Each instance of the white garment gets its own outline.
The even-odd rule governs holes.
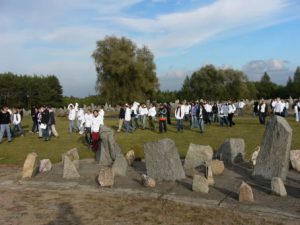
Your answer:
[[[212,106],[210,104],[206,103],[204,106],[205,111],[208,113],[212,112]]]
[[[156,109],[154,106],[150,108],[148,112],[148,116],[155,117],[156,115]]]
[[[279,101],[277,101],[274,108],[274,112],[277,113],[282,113],[284,109],[285,105],[283,102]]]
[[[86,128],[90,128],[92,123],[93,114],[89,114],[87,112],[84,116],[84,120],[85,126]]]
[[[236,110],[236,106],[235,108],[234,104],[230,104],[228,107],[228,113],[231,114],[235,112]]]
[[[99,132],[101,123],[101,119],[99,115],[97,117],[93,116],[92,118],[91,125],[91,131],[94,132]]]
[[[69,117],[68,115],[69,120],[75,120],[76,116],[76,112],[74,108],[73,109],[69,109]]]
[[[184,114],[185,109],[184,111],[184,105],[183,105],[181,106],[179,107],[181,108],[176,108],[175,111],[175,117],[176,119],[180,119],[180,120],[184,118],[185,112]]]
[[[99,115],[98,115],[100,118],[100,125],[104,125],[104,117],[105,113],[103,109],[100,109],[99,111]]]
[[[191,107],[191,105],[185,105],[184,115],[185,113],[185,115],[189,115]]]
[[[285,104],[285,107],[288,111],[289,107],[289,103],[287,101]]]
[[[14,113],[13,116],[13,124],[16,125],[20,124],[21,122],[21,115],[18,113]]]
[[[82,108],[81,107],[77,113],[77,118],[79,121],[83,121],[84,119],[84,112]]]
[[[260,111],[261,113],[265,113],[266,105],[265,103],[264,103],[260,105]]]
[[[148,113],[148,109],[145,107],[140,107],[140,114],[141,116],[149,114]]]
[[[125,121],[131,121],[131,112],[132,110],[128,107],[126,107],[125,110]]]
[[[241,109],[243,109],[245,105],[246,104],[242,101],[241,101],[238,103],[238,107]]]

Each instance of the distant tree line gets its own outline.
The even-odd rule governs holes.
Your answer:
[[[53,75],[44,76],[40,76],[18,75],[11,73],[0,73],[0,105],[17,106],[15,107],[29,108],[35,105],[35,106],[43,104],[52,106],[57,107],[63,105],[63,90],[57,77]]]
[[[163,102],[173,101],[176,99],[195,100],[201,98],[209,100],[226,100],[230,99],[234,100],[245,99],[260,99],[262,98],[267,99],[279,97],[285,99],[290,97],[295,98],[300,98],[300,67],[297,68],[292,79],[290,76],[286,85],[279,85],[271,81],[270,76],[265,72],[262,76],[260,81],[250,82],[242,71],[230,69],[218,69],[211,65],[207,65],[196,71],[192,75],[185,78],[181,90],[177,91],[161,91],[157,92],[154,98],[158,101]]]

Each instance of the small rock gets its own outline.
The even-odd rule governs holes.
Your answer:
[[[193,181],[192,190],[198,192],[204,193],[208,193],[209,191],[209,189],[208,180],[202,176],[198,175],[195,175],[193,179]]]
[[[156,183],[154,179],[144,174],[141,176],[141,182],[144,187],[148,187],[153,188],[156,186]]]
[[[253,202],[254,200],[253,194],[251,186],[246,183],[243,181],[240,187],[239,197],[239,201],[242,202]]]
[[[256,161],[259,153],[260,151],[260,146],[257,146],[254,151],[251,158],[251,161],[254,167],[256,165]]]
[[[214,180],[211,166],[208,166],[206,172],[206,177],[208,181],[208,184],[211,186],[215,184],[215,181]]]
[[[290,159],[293,169],[299,172],[300,172],[300,150],[291,150],[290,153]]]
[[[287,195],[287,193],[283,182],[281,178],[277,177],[273,177],[275,178],[272,178],[271,183],[271,189],[273,194],[274,192],[274,194],[282,197],[286,197]]]
[[[50,160],[51,159],[42,159],[44,160],[40,160],[39,172],[41,173],[50,171],[52,168],[52,164]]]
[[[37,154],[33,152],[31,154],[30,152],[27,156],[23,166],[22,179],[29,178],[31,178],[35,173],[37,169],[37,163],[36,157],[37,159]]]
[[[100,170],[98,178],[98,181],[101,187],[112,187],[114,184],[114,173],[112,168],[110,167],[102,167]]]
[[[132,150],[131,150],[127,152],[126,155],[126,159],[129,166],[132,166],[135,159],[135,152]]]
[[[212,171],[213,175],[219,175],[223,174],[225,168],[224,163],[223,161],[217,160],[213,160],[211,166]]]
[[[79,178],[80,176],[77,170],[75,165],[70,159],[67,155],[64,156],[63,171],[63,178],[68,179]]]

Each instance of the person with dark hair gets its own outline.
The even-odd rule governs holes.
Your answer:
[[[117,133],[121,132],[123,125],[125,117],[125,108],[123,105],[120,107],[119,114],[119,123],[117,132],[119,132]]]
[[[59,137],[59,135],[56,129],[55,123],[56,125],[55,118],[54,109],[51,107],[49,107],[49,135],[53,134],[55,137]]]
[[[13,108],[13,118],[12,122],[13,124],[12,135],[14,138],[15,134],[15,130],[18,129],[19,133],[20,131],[21,136],[24,136],[24,132],[21,125],[22,118],[17,108]]]
[[[233,120],[233,117],[236,110],[236,108],[234,104],[230,101],[228,101],[228,117],[229,127],[231,127],[236,124],[234,122]]]
[[[100,119],[98,110],[94,110],[93,112],[93,116],[91,122],[91,127],[92,137],[93,143],[92,141],[92,146],[91,146],[93,151],[96,152],[98,148],[99,144],[100,137],[99,132],[101,124],[101,117]]]
[[[176,125],[177,131],[178,132],[183,132],[183,127],[184,111],[184,105],[182,105],[179,103],[176,108],[175,111],[175,116],[177,123],[177,127]]]
[[[164,104],[160,104],[159,111],[158,109],[159,125],[159,132],[161,133],[164,132],[162,131],[167,132],[167,124],[166,126],[167,118],[167,110]]]
[[[42,137],[46,138],[43,140],[48,141],[49,141],[49,112],[48,108],[46,106],[42,106],[41,109],[41,124],[40,126],[42,130]]]
[[[5,131],[7,135],[8,142],[10,142],[12,141],[12,137],[10,128],[11,120],[11,116],[9,112],[8,113],[8,108],[7,106],[3,106],[1,111],[0,112],[0,142],[1,144]]]
[[[171,106],[169,102],[167,102],[167,105],[166,103],[165,107],[167,111],[167,122],[170,126],[171,124]]]
[[[154,125],[155,118],[157,111],[156,113],[156,108],[154,104],[150,104],[150,109],[149,107],[148,114],[149,126],[150,130],[155,130],[155,123]]]
[[[34,133],[39,130],[38,125],[37,119],[38,113],[38,108],[34,106],[31,108],[32,127],[31,132],[32,133]]]
[[[205,129],[204,126],[205,122],[204,119],[204,115],[205,109],[203,103],[201,102],[197,111],[198,118],[198,122],[200,131],[200,133],[204,133]]]
[[[260,124],[264,125],[265,123],[265,119],[267,115],[268,109],[268,107],[264,100],[262,99],[258,107],[259,115],[259,120]]]

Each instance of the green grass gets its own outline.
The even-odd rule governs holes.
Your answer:
[[[175,121],[172,121],[174,125],[168,126],[168,132],[161,134],[148,130],[137,130],[134,134],[116,133],[115,136],[117,141],[120,145],[124,153],[132,149],[136,152],[137,157],[143,157],[143,143],[151,141],[156,141],[165,138],[169,138],[174,140],[181,156],[184,157],[190,143],[205,145],[211,145],[216,151],[225,139],[230,137],[237,138],[244,138],[246,145],[246,159],[250,157],[253,149],[261,143],[265,127],[258,123],[258,118],[248,116],[241,118],[235,117],[236,126],[231,128],[221,127],[216,124],[205,126],[206,132],[201,135],[198,129],[187,129],[188,124],[185,122],[185,129],[183,133],[176,133]],[[85,145],[82,137],[78,134],[68,134],[68,122],[67,118],[57,118],[57,129],[60,134],[60,138],[52,138],[50,142],[45,142],[41,139],[38,139],[37,134],[29,134],[28,131],[31,126],[31,118],[27,117],[23,122],[26,133],[25,137],[16,137],[10,144],[5,140],[0,145],[0,164],[13,164],[22,165],[28,153],[37,152],[39,159],[48,158],[53,162],[59,162],[61,159],[61,154],[75,147],[78,149],[81,158],[91,158],[95,156]],[[293,134],[292,149],[300,149],[300,123],[296,123],[293,118],[288,118],[289,123],[293,129]],[[105,124],[114,128],[118,125],[118,119],[111,119],[105,118]]]

